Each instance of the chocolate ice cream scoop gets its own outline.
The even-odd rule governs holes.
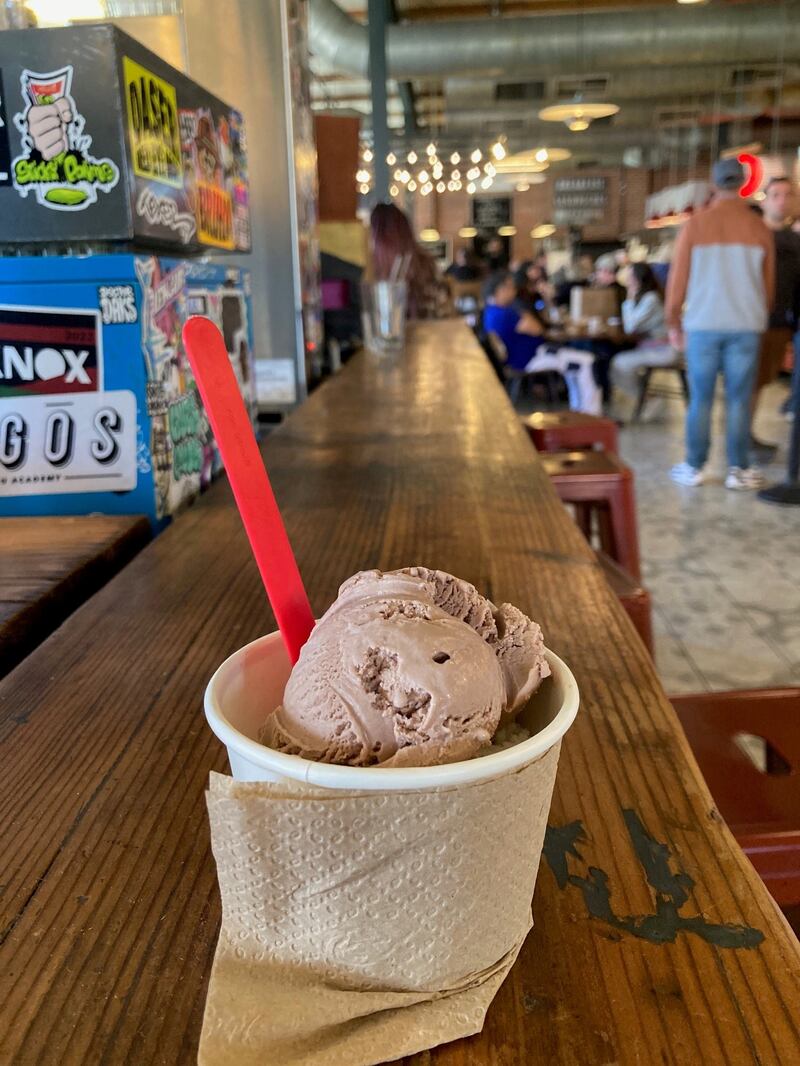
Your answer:
[[[540,627],[508,603],[497,608],[470,584],[445,573],[421,568],[383,573],[377,570],[360,572],[343,584],[335,602],[313,630],[287,683],[283,703],[268,719],[262,731],[262,741],[277,750],[315,760],[353,765],[414,766],[438,764],[470,758],[490,742],[501,720],[523,704],[548,672]]]

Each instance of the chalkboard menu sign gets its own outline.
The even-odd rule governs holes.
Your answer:
[[[479,230],[496,231],[499,227],[511,224],[512,210],[512,202],[510,197],[472,197],[472,224]]]
[[[581,225],[602,218],[606,212],[608,199],[608,181],[606,177],[591,176],[560,177],[554,181],[554,221],[556,225]]]

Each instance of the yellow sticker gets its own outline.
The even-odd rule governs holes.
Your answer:
[[[197,186],[197,198],[196,213],[198,221],[198,235],[202,243],[231,250],[235,247],[233,227],[233,206],[231,196],[217,185],[199,182]]]
[[[123,66],[130,145],[135,175],[178,188],[183,188],[183,169],[181,151],[176,90],[173,86],[127,57],[123,57]]]

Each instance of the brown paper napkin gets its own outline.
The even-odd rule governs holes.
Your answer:
[[[493,997],[508,972],[532,923],[531,904],[560,748],[558,744],[533,764],[493,781],[430,792],[383,793],[316,789],[300,784],[243,783],[212,773],[207,800],[223,908],[222,927],[212,970],[199,1051],[201,1066],[371,1066],[479,1032]]]

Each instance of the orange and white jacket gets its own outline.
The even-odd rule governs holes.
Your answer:
[[[720,199],[698,213],[684,224],[678,236],[668,279],[665,310],[668,327],[687,331],[760,332],[765,331],[774,295],[775,257],[773,236],[760,217],[739,197]]]

